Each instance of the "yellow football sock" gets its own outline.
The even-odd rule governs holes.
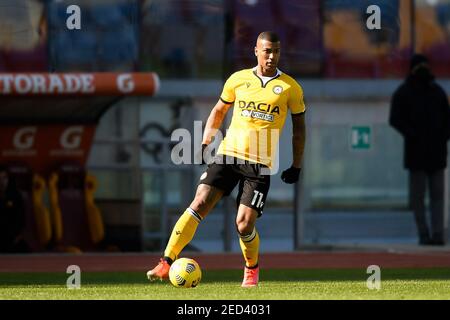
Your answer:
[[[175,261],[179,254],[183,249],[192,239],[196,231],[198,225],[202,219],[200,215],[190,208],[188,208],[181,216],[178,220],[173,229],[168,243],[164,252],[164,256],[169,258],[173,261]]]
[[[259,237],[258,233],[255,227],[250,235],[243,236],[241,235],[239,240],[241,249],[246,262],[246,266],[250,268],[258,266],[259,243]]]

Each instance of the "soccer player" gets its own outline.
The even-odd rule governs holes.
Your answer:
[[[265,31],[258,36],[254,52],[258,63],[256,67],[239,71],[231,75],[226,82],[219,100],[211,111],[206,124],[202,144],[202,150],[206,149],[221,126],[227,112],[233,106],[233,116],[225,138],[220,144],[216,156],[202,175],[199,182],[194,200],[178,220],[174,227],[162,258],[155,268],[147,272],[148,279],[152,281],[156,279],[167,279],[171,263],[177,259],[181,251],[192,239],[200,222],[204,219],[222,197],[230,194],[239,183],[236,224],[245,264],[242,287],[256,287],[259,280],[258,258],[259,254],[259,236],[255,226],[257,218],[262,215],[270,184],[270,175],[274,160],[278,142],[289,108],[293,125],[292,145],[293,151],[291,167],[282,172],[281,179],[286,183],[292,184],[298,181],[301,169],[305,140],[305,129],[303,91],[300,85],[292,78],[277,68],[280,56],[280,40],[276,33]]]

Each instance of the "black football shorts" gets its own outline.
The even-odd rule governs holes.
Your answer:
[[[240,185],[236,202],[238,208],[240,203],[252,208],[258,212],[258,218],[262,215],[263,210],[269,189],[270,185],[270,175],[261,175],[261,168],[267,168],[267,166],[257,163],[230,157],[226,157],[222,155],[217,155],[212,163],[208,165],[207,170],[201,175],[199,183],[213,186],[224,191],[224,196],[228,196],[237,185]],[[230,164],[230,158],[234,162]]]

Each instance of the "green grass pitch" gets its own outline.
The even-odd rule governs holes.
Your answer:
[[[370,275],[363,269],[283,269],[261,270],[259,288],[241,288],[242,270],[204,270],[201,283],[195,288],[185,289],[175,288],[168,282],[148,282],[144,272],[91,272],[81,273],[81,289],[67,289],[66,282],[70,274],[62,273],[0,273],[0,299],[41,300],[39,299],[56,300],[60,299],[69,300],[99,299],[104,300],[212,300],[312,300],[386,300],[418,299],[425,300],[450,300],[450,268],[409,269],[385,269],[381,268],[381,290],[367,289],[367,280]]]

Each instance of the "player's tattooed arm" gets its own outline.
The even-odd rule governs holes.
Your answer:
[[[293,156],[293,161],[292,166],[298,168],[302,168],[302,162],[304,151],[306,134],[305,119],[305,113],[299,114],[292,114],[293,130],[292,140]]]

